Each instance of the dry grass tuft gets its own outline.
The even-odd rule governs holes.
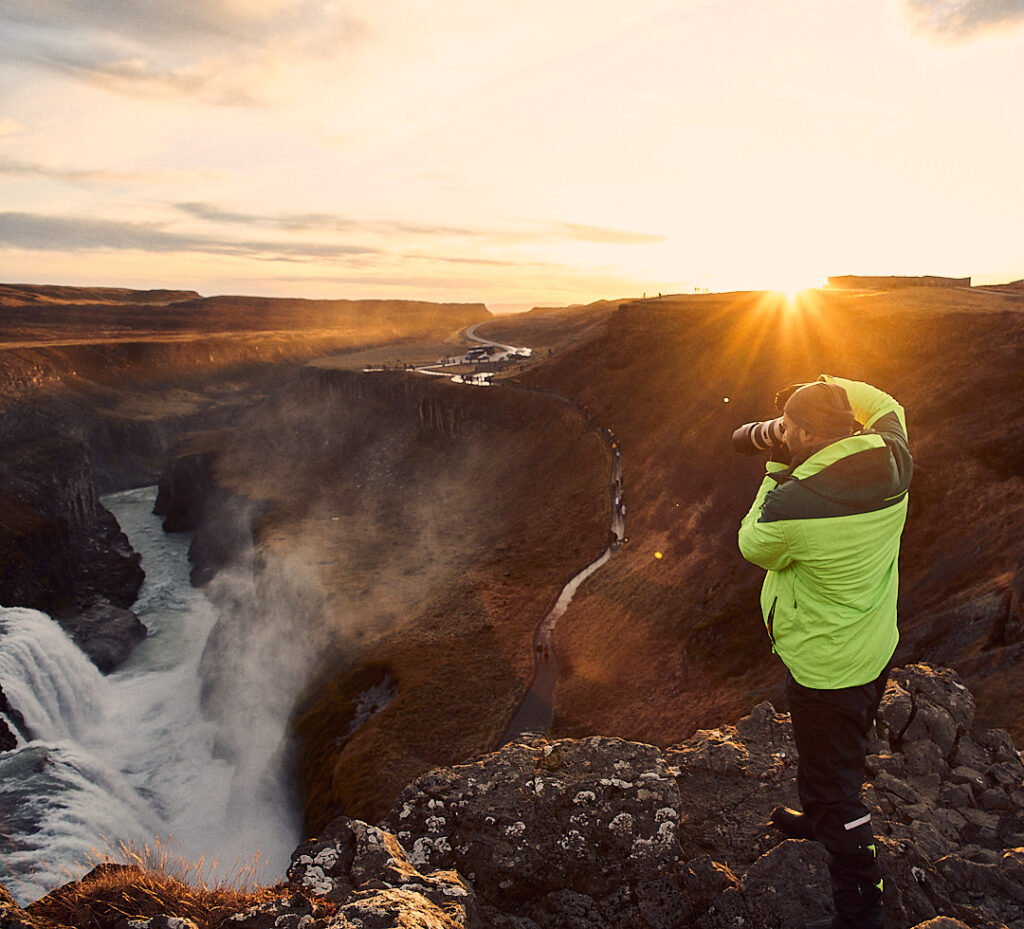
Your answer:
[[[256,887],[255,878],[259,863],[258,852],[250,861],[238,864],[225,876],[214,881],[207,881],[207,862],[202,858],[195,863],[171,854],[169,849],[157,842],[152,849],[148,844],[141,850],[122,842],[117,851],[120,862],[94,850],[89,859],[97,863],[81,880],[68,883],[27,907],[26,911],[42,926],[72,926],[76,929],[113,929],[123,919],[146,919],[161,915],[189,918],[201,929],[216,929],[226,917],[259,903],[281,896],[280,890]],[[216,862],[211,862],[208,869],[216,869]]]

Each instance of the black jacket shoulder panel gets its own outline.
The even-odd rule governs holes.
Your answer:
[[[787,471],[773,475],[781,484],[766,495],[759,521],[764,522],[793,519],[829,518],[884,509],[897,503],[905,494],[906,488],[898,461],[887,441],[884,446],[864,450],[844,457],[818,472],[802,479],[795,478]],[[905,458],[909,469],[909,453]]]

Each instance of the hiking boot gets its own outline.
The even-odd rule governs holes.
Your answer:
[[[814,839],[813,832],[808,817],[804,813],[785,807],[777,807],[772,812],[769,823],[790,838],[799,839]]]
[[[881,868],[877,858],[877,846],[873,843],[861,846],[854,852],[830,855],[828,867],[832,881],[833,899],[837,914],[833,923],[834,929],[884,929],[883,898],[884,885]]]

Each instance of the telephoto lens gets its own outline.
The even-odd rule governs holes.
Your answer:
[[[742,454],[753,455],[770,450],[773,445],[781,445],[784,431],[782,416],[770,420],[747,423],[735,430],[732,437],[733,450]]]

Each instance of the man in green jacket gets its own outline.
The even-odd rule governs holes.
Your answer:
[[[897,642],[898,552],[907,511],[907,492],[912,473],[904,410],[889,394],[860,382],[824,375],[817,382],[781,392],[776,399],[782,409],[783,442],[790,462],[772,461],[738,533],[742,557],[767,570],[761,594],[763,616],[773,648],[787,668],[787,693],[799,757],[797,787],[804,813],[781,808],[773,812],[772,823],[791,837],[817,839],[827,848],[836,918],[808,925],[820,929],[882,929],[882,878],[869,815],[860,798],[868,734],[882,695]]]

